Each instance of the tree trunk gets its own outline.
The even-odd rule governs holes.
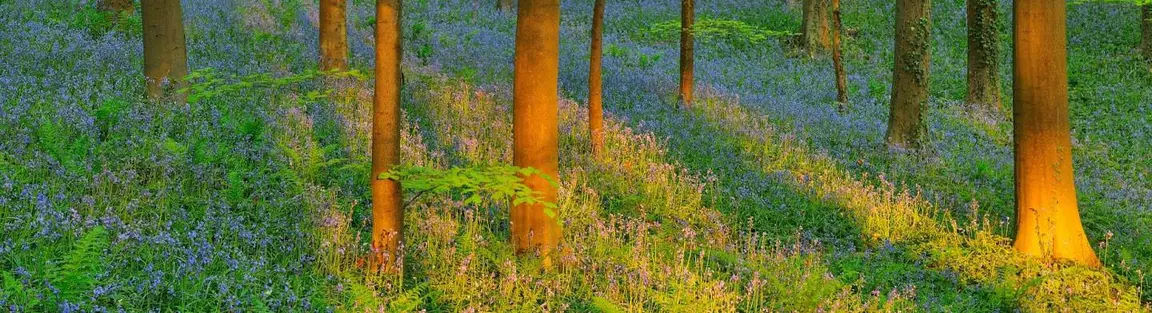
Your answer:
[[[694,23],[694,0],[682,0],[681,25],[680,70],[680,90],[679,97],[682,104],[686,107],[691,107],[693,100],[694,76],[694,33],[693,29]]]
[[[930,12],[930,0],[897,0],[896,4],[895,55],[893,85],[887,139],[889,147],[905,149],[919,149],[921,136],[926,131],[922,123],[926,109],[928,98],[931,27]]]
[[[1147,60],[1152,61],[1152,4],[1146,4],[1142,6],[1142,45],[1143,55]]]
[[[985,109],[990,112],[999,111],[1001,103],[999,67],[999,60],[1000,50],[997,29],[997,0],[968,0],[967,5],[968,40],[968,53],[967,57],[968,69],[967,75],[968,87],[966,102]]]
[[[801,32],[803,48],[808,51],[810,57],[830,50],[832,44],[831,33],[831,18],[829,10],[829,0],[804,0],[803,5]]]
[[[378,179],[379,175],[390,170],[400,162],[400,106],[402,45],[401,28],[402,5],[401,0],[377,0],[376,23],[375,88],[373,118],[372,149],[372,177],[371,181],[373,222],[372,233],[373,269],[396,273],[402,271],[403,221],[404,216],[400,183],[396,181]]]
[[[591,141],[592,155],[598,159],[601,155],[603,147],[603,132],[602,83],[602,54],[603,20],[605,0],[595,0],[594,5],[590,50],[589,91],[589,125]]]
[[[1017,207],[1015,249],[1023,254],[1048,259],[1065,259],[1092,266],[1100,264],[1089,244],[1082,226],[1078,210],[1074,178],[1068,102],[1067,52],[1066,43],[1066,3],[1062,0],[1017,0],[1014,6],[1014,112],[1015,166]]]
[[[182,12],[179,0],[143,0],[141,4],[142,12],[144,59],[144,74],[148,80],[146,90],[147,95],[151,98],[156,99],[162,98],[166,94],[165,90],[173,90],[182,86],[184,77],[188,74],[187,57],[184,31],[182,23]],[[183,103],[184,97],[180,95],[174,95],[177,102]]]
[[[534,168],[558,180],[558,84],[560,5],[559,0],[521,0],[519,4],[515,46],[514,68],[513,131],[513,161],[516,166]],[[511,214],[512,238],[518,253],[539,253],[546,268],[552,265],[552,255],[559,243],[561,230],[557,217],[550,217],[542,204],[521,204],[513,207]],[[525,184],[539,192],[544,201],[555,203],[557,196],[557,187],[538,174],[524,177]]]
[[[99,9],[108,12],[117,13],[117,15],[121,16],[125,14],[133,14],[133,4],[132,0],[100,0],[98,6]]]
[[[346,8],[346,0],[321,0],[319,11],[319,34],[320,56],[320,69],[324,71],[335,70],[347,70],[348,43],[347,39],[346,16],[345,12]]]
[[[840,8],[840,0],[832,0],[833,20],[834,24],[833,31],[833,42],[832,46],[833,58],[836,79],[837,97],[840,111],[846,111],[848,102],[846,72],[842,61],[841,44],[841,40],[842,26]]]
[[[513,7],[514,3],[514,0],[497,0],[497,8],[501,11],[511,11]]]

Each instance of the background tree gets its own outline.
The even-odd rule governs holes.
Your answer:
[[[173,90],[182,86],[184,77],[188,75],[187,56],[181,4],[179,0],[143,0],[141,4],[143,29],[144,73],[147,79],[146,92],[149,97],[155,99],[163,97],[166,89]],[[183,102],[183,97],[178,95],[174,98],[179,102]]]
[[[1147,1],[1141,6],[1142,10],[1142,48],[1144,57],[1148,60],[1152,62],[1152,1]]]
[[[803,48],[812,56],[829,51],[832,45],[830,5],[830,0],[804,0],[802,11],[801,39]]]
[[[129,14],[133,14],[134,5],[132,0],[100,0],[98,6],[99,9],[119,15]]]
[[[589,126],[591,141],[592,152],[593,156],[598,158],[601,154],[603,146],[603,132],[602,83],[602,62],[603,18],[604,14],[605,0],[594,0],[593,17],[591,34],[590,55],[589,84]]]
[[[928,96],[931,29],[930,11],[931,5],[930,0],[897,0],[896,5],[895,41],[893,85],[887,136],[889,147],[907,148],[914,149],[919,148],[921,135],[926,131],[922,123],[928,100]]]
[[[1066,3],[1062,0],[1017,0],[1014,5],[1014,114],[1014,121],[1017,225],[1014,246],[1017,251],[1030,256],[1070,260],[1092,266],[1100,264],[1090,246],[1082,226],[1078,210],[1074,178],[1068,102],[1067,50],[1066,43]]]
[[[519,0],[515,46],[513,100],[513,162],[515,166],[534,168],[554,178],[558,176],[558,140],[559,136],[558,115],[558,87],[560,4],[559,0]],[[559,244],[561,230],[555,216],[549,216],[543,204],[521,204],[513,207],[511,214],[512,239],[518,253],[539,252],[546,267],[552,264],[552,254]],[[526,185],[539,192],[543,201],[555,203],[557,196],[557,187],[541,175],[530,175],[524,178]]]
[[[372,228],[373,268],[391,272],[398,272],[402,270],[402,258],[400,254],[403,240],[403,208],[400,182],[393,180],[376,178],[399,164],[400,150],[400,103],[402,46],[401,27],[402,5],[401,0],[377,0],[376,23],[375,87],[373,116],[371,189],[372,193],[373,226]]]
[[[967,78],[968,86],[966,102],[984,108],[990,112],[999,110],[1001,103],[999,67],[999,59],[1000,51],[997,27],[997,0],[967,0],[968,49],[967,60],[968,67]]]
[[[514,0],[497,0],[497,8],[502,11],[511,11],[513,7],[514,3]]]
[[[691,106],[693,101],[694,69],[694,44],[693,40],[694,10],[694,0],[682,0],[680,54],[680,76],[679,97],[682,104],[687,107]]]
[[[320,56],[320,69],[325,71],[330,70],[347,70],[347,65],[348,47],[346,21],[346,0],[321,0],[319,11],[319,34]]]
[[[840,0],[832,0],[833,22],[834,22],[833,33],[833,42],[832,46],[833,58],[836,79],[837,97],[840,111],[845,111],[848,102],[846,72],[842,60],[841,45],[842,25],[840,9]]]

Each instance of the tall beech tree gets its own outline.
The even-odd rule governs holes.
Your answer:
[[[1142,27],[1142,49],[1144,57],[1148,60],[1152,62],[1152,2],[1147,2],[1141,6],[1142,10],[1142,15],[1141,13],[1142,21],[1141,23]]]
[[[600,157],[603,147],[603,119],[602,96],[602,56],[603,24],[605,0],[594,0],[593,17],[591,35],[590,53],[589,86],[589,98],[588,102],[589,110],[589,128],[590,132],[592,153],[594,157]]]
[[[931,28],[930,10],[931,6],[930,0],[896,0],[895,40],[893,85],[887,134],[888,146],[893,147],[915,149],[919,148],[922,133],[926,132],[923,124],[928,98]]]
[[[1016,232],[1014,248],[1023,254],[1048,259],[1070,260],[1095,267],[1100,264],[1087,239],[1079,216],[1074,178],[1069,114],[1066,33],[1066,3],[1062,0],[1017,0],[1014,5],[1014,63],[1013,88],[1015,154]]]
[[[348,45],[346,21],[346,0],[321,0],[319,11],[319,28],[320,64],[320,70],[347,70]]]
[[[681,23],[680,58],[680,74],[679,97],[682,104],[687,107],[691,107],[693,100],[694,76],[694,0],[682,0]]]
[[[834,21],[832,51],[836,82],[837,96],[840,111],[845,111],[848,101],[846,72],[843,64],[841,46],[842,25],[840,9],[840,0],[832,0],[833,22]]]
[[[558,117],[558,87],[560,4],[559,0],[520,0],[518,6],[514,63],[513,108],[513,162],[516,166],[534,168],[554,178],[558,178],[558,140],[559,136]],[[562,235],[557,218],[548,215],[543,204],[521,204],[513,207],[511,214],[511,236],[518,253],[539,253],[545,266],[551,266],[553,253],[557,248]],[[545,202],[555,203],[558,189],[547,178],[537,175],[524,176],[524,183],[538,193]]]
[[[372,230],[373,268],[389,272],[398,272],[402,271],[403,216],[404,216],[400,182],[392,180],[377,179],[381,174],[389,171],[400,162],[400,107],[402,43],[401,30],[402,0],[377,0],[375,36],[376,40],[375,63],[375,86],[373,115],[371,188],[372,196]]]
[[[144,73],[147,79],[146,92],[150,98],[157,99],[166,95],[165,90],[173,90],[182,86],[184,77],[188,75],[187,56],[184,30],[182,22],[182,12],[180,0],[143,0],[141,4],[143,29]],[[182,102],[184,97],[176,95],[176,100]]]
[[[812,56],[829,51],[832,46],[832,33],[830,5],[830,0],[804,0],[802,11],[801,38],[803,48]]]
[[[991,111],[996,111],[1000,109],[1001,101],[999,67],[1000,63],[999,59],[1000,51],[997,28],[997,12],[998,0],[967,0],[968,47],[967,62],[968,67],[967,78],[968,86],[966,102]]]

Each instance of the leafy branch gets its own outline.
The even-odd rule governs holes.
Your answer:
[[[554,186],[558,186],[554,178],[534,168],[524,168],[508,165],[486,165],[482,166],[460,167],[441,169],[411,166],[402,166],[381,174],[377,178],[399,181],[404,189],[417,192],[411,201],[415,200],[425,193],[442,194],[450,194],[459,193],[465,196],[464,203],[470,205],[479,205],[486,199],[494,201],[511,201],[512,205],[542,205],[546,214],[551,218],[555,218],[557,205],[544,199],[538,191],[532,189],[524,183],[524,177],[533,176],[542,177]]]
[[[252,88],[262,88],[275,89],[308,81],[321,77],[334,78],[342,78],[351,77],[363,80],[368,78],[357,70],[343,71],[335,70],[329,71],[309,70],[296,74],[280,77],[274,77],[267,73],[260,73],[243,76],[228,74],[223,74],[212,68],[207,68],[194,71],[183,79],[189,83],[187,87],[178,90],[188,95],[188,101],[193,103],[205,99]],[[312,100],[326,98],[331,91],[311,91],[305,95],[305,99]]]

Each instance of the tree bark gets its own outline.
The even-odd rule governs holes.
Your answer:
[[[99,9],[107,12],[116,13],[121,16],[125,14],[132,14],[134,6],[132,0],[100,0],[98,7]]]
[[[694,25],[694,0],[682,0],[681,25],[680,70],[680,76],[679,97],[682,104],[686,107],[691,107],[693,100],[694,78],[694,33],[693,29]]]
[[[182,23],[182,12],[179,0],[143,0],[141,4],[142,11],[144,58],[144,73],[147,79],[146,92],[151,99],[158,99],[165,96],[165,90],[173,90],[182,86],[184,77],[188,75],[187,56],[184,31]],[[183,103],[184,97],[180,95],[174,95],[177,102]]]
[[[321,0],[319,11],[319,35],[320,57],[320,69],[324,71],[335,70],[347,70],[348,42],[347,37],[346,14],[346,0]]]
[[[842,26],[840,8],[840,0],[832,0],[833,22],[834,22],[833,33],[833,42],[832,46],[833,58],[836,79],[837,99],[840,111],[845,111],[849,100],[847,94],[847,84],[846,73],[842,59],[841,44]]]
[[[999,111],[1001,104],[999,66],[999,60],[1000,50],[997,29],[997,0],[968,0],[967,5],[968,40],[968,53],[967,58],[968,70],[967,74],[968,88],[966,102],[989,111],[990,112]]]
[[[558,180],[558,87],[560,4],[559,0],[520,0],[518,7],[518,18],[516,34],[514,64],[513,135],[513,161],[516,166],[534,168]],[[518,253],[539,253],[546,268],[551,266],[553,253],[558,247],[561,231],[557,218],[546,213],[546,207],[540,204],[521,204],[513,207],[511,214],[512,239]],[[524,176],[524,184],[539,192],[544,201],[555,203],[557,196],[557,187],[539,175]]]
[[[1152,61],[1152,4],[1146,4],[1142,6],[1142,45],[1143,55],[1147,60]]]
[[[1050,259],[1069,260],[1091,266],[1100,265],[1087,239],[1079,216],[1074,178],[1068,102],[1068,87],[1066,33],[1066,3],[1062,0],[1017,0],[1014,6],[1014,112],[1016,215],[1017,226],[1014,248],[1025,255]]]
[[[888,145],[893,148],[910,149],[919,149],[922,134],[926,131],[923,124],[928,98],[931,29],[930,10],[930,0],[896,0],[895,56],[892,95],[887,136]]]
[[[803,47],[808,52],[810,57],[815,55],[824,53],[830,50],[832,45],[831,26],[829,6],[829,0],[804,0],[802,12],[801,38]]]
[[[514,0],[497,0],[497,8],[501,11],[511,11],[514,5]]]
[[[390,170],[400,162],[400,106],[402,45],[401,28],[402,6],[401,0],[377,0],[376,23],[375,36],[376,40],[375,81],[372,144],[372,177],[371,181],[373,222],[372,232],[373,268],[387,272],[401,272],[403,268],[403,206],[400,182],[378,179],[379,175]]]
[[[602,96],[602,58],[603,20],[605,0],[594,0],[593,17],[591,34],[590,55],[589,84],[589,126],[591,141],[591,148],[593,157],[599,158],[602,152],[603,146],[603,119]]]

